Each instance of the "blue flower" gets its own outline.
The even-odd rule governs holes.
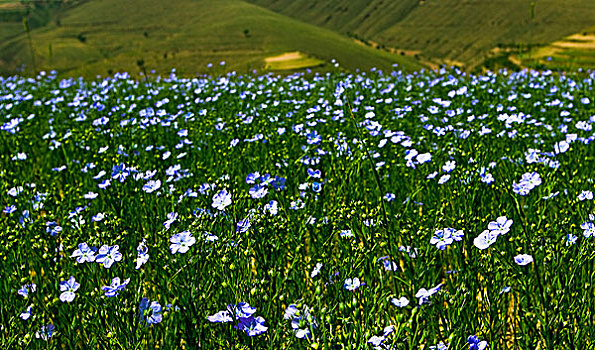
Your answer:
[[[110,186],[111,182],[109,179],[107,179],[103,180],[99,185],[98,183],[98,187],[101,189],[104,189]]]
[[[421,154],[417,155],[416,159],[419,164],[426,163],[424,162],[429,162],[432,158],[431,154],[429,153],[423,153],[425,154]]]
[[[340,234],[340,237],[348,238],[353,236],[352,230],[348,229],[344,229],[346,230],[341,230],[339,234]]]
[[[533,262],[534,261],[532,256],[530,255],[525,254],[521,254],[514,257],[515,263],[516,263],[521,266],[524,266],[529,264]]]
[[[382,347],[380,346],[384,345],[383,343],[386,339],[387,338],[383,335],[381,336],[373,336],[368,340],[368,344],[372,344],[375,348],[376,349],[382,349]]]
[[[112,246],[103,245],[99,250],[99,254],[95,257],[95,262],[102,264],[105,268],[109,268],[116,262],[122,260],[122,254],[118,252],[120,246],[116,245]]]
[[[530,191],[531,189],[529,185],[525,183],[513,183],[513,192],[522,196],[523,196],[527,195]]]
[[[238,322],[234,328],[241,330],[250,336],[258,335],[263,333],[269,328],[264,326],[265,319],[261,317],[254,317],[254,313],[256,312],[256,308],[252,307],[246,302],[241,302],[237,304],[230,304],[227,306],[227,310],[221,311],[213,315],[207,317],[207,320],[213,323],[225,323],[233,321],[232,314]]]
[[[503,235],[509,232],[510,228],[513,223],[513,219],[507,219],[507,217],[505,216],[501,216],[497,218],[495,222],[490,222],[488,225],[488,229],[491,231],[489,232],[498,235]]]
[[[213,315],[209,316],[207,316],[207,320],[210,322],[215,323],[223,323],[232,322],[233,318],[230,316],[230,312],[225,310],[224,311],[220,311],[217,313]]]
[[[121,182],[124,182],[126,178],[130,173],[125,164],[120,164],[115,166],[114,166],[112,170],[112,178]]]
[[[398,298],[400,299],[393,298],[391,299],[391,303],[396,306],[400,308],[406,307],[409,303],[410,302],[409,299],[403,296],[404,297]]]
[[[252,198],[255,199],[260,199],[265,197],[268,192],[268,189],[264,186],[258,184],[249,189],[249,193]]]
[[[169,230],[170,227],[173,222],[177,219],[178,215],[176,212],[171,212],[167,214],[167,220],[162,224],[165,226],[166,230]]]
[[[538,186],[543,182],[539,174],[535,172],[531,173],[527,173],[523,174],[521,179],[519,183],[513,183],[513,192],[520,195],[526,195],[534,188]]]
[[[449,173],[456,168],[456,162],[454,161],[447,161],[443,167],[442,170],[445,172]]]
[[[62,231],[62,227],[57,224],[56,222],[50,221],[48,222],[46,222],[46,232],[53,236],[57,235],[58,233]]]
[[[120,279],[119,277],[115,277],[114,279],[113,277],[111,284],[108,286],[104,286],[100,289],[105,292],[105,296],[108,297],[114,297],[118,295],[118,292],[124,290],[130,280],[130,278],[128,278],[121,283],[120,284]]]
[[[23,297],[28,297],[29,293],[32,293],[36,291],[36,284],[25,284],[27,285],[23,285],[17,292],[17,294],[21,295]]]
[[[595,225],[593,222],[589,221],[589,222],[582,223],[580,227],[584,230],[583,233],[584,237],[587,238],[588,238],[595,235]]]
[[[582,191],[577,198],[580,201],[588,200],[592,200],[593,198],[593,194],[591,191],[585,190],[587,191]]]
[[[312,279],[313,278],[316,277],[319,273],[324,264],[318,262],[312,271],[310,275]]]
[[[192,245],[194,245],[196,241],[195,237],[193,237],[189,231],[184,231],[178,234],[174,234],[170,239],[170,244],[171,242],[170,249],[172,254],[179,253],[186,253]]]
[[[284,315],[284,320],[291,320],[291,326],[296,337],[300,339],[309,338],[311,337],[311,329],[316,328],[317,324],[315,318],[310,314],[310,310],[308,306],[304,305],[301,312],[295,304],[290,304],[286,309]]]
[[[158,302],[154,301],[150,302],[147,298],[143,298],[140,303],[139,308],[140,318],[140,322],[147,321],[145,322],[149,325],[160,323],[162,320],[161,310],[161,306]]]
[[[447,175],[443,175],[439,178],[438,183],[440,185],[444,184],[445,183],[450,179],[450,175],[446,174]]]
[[[415,297],[419,299],[419,305],[425,304],[429,303],[429,300],[431,296],[435,294],[441,289],[442,285],[442,283],[441,283],[436,286],[428,290],[424,288],[422,288],[416,293]]]
[[[80,284],[76,282],[74,277],[72,275],[68,280],[62,281],[60,284],[60,291],[62,292],[59,298],[63,302],[72,302],[76,296],[75,291],[79,289],[80,285]]]
[[[234,328],[238,329],[245,332],[250,337],[262,334],[269,328],[264,325],[265,321],[264,318],[260,316],[256,317],[251,316],[246,318],[240,318],[238,324]]]
[[[494,243],[496,242],[498,235],[488,230],[484,230],[481,234],[474,239],[474,245],[478,248],[482,250],[486,249]]]
[[[346,290],[353,291],[361,286],[361,282],[360,282],[359,278],[355,277],[356,278],[347,278],[344,282],[344,287]]]
[[[260,178],[260,174],[257,172],[253,173],[250,173],[246,178],[246,183],[249,184],[253,184]]]
[[[50,324],[46,326],[42,326],[38,332],[37,331],[35,335],[37,339],[41,339],[45,341],[49,340],[49,338],[51,338],[55,332],[55,326],[52,324]]]
[[[246,233],[251,226],[251,225],[249,217],[246,217],[246,218],[237,223],[237,227],[236,232],[241,233]]]
[[[278,202],[274,200],[271,200],[269,203],[265,204],[264,209],[264,211],[270,214],[271,215],[277,215],[278,211]]]
[[[78,245],[78,249],[75,250],[71,256],[72,257],[76,257],[77,259],[77,263],[80,263],[91,262],[95,261],[95,254],[97,251],[97,249],[93,247],[89,247],[86,243],[81,243]]]
[[[219,210],[223,210],[232,203],[232,198],[230,194],[225,190],[221,190],[216,194],[214,195],[212,199],[213,199],[212,207],[213,207]]]
[[[494,182],[494,178],[492,174],[490,173],[480,173],[481,181],[487,184],[492,184],[490,183]]]
[[[434,346],[429,346],[429,350],[447,350],[448,348],[448,344],[443,343],[445,342],[441,342]]]
[[[451,235],[450,231],[444,230],[436,230],[433,237],[431,238],[430,243],[430,244],[435,245],[438,249],[442,250],[446,249],[447,246],[453,243],[454,240]]]
[[[273,187],[275,190],[279,190],[281,191],[285,189],[285,187],[286,179],[282,177],[275,177],[274,181],[271,183]]]
[[[102,213],[100,213],[96,214],[96,215],[92,217],[92,221],[97,222],[98,222],[102,221],[105,217],[106,216]]]
[[[320,193],[322,190],[322,184],[318,182],[313,182],[312,184],[312,188],[313,192],[318,193]]]
[[[487,347],[487,341],[479,341],[478,337],[474,335],[470,335],[468,339],[468,343],[469,347],[470,350],[485,350]]]
[[[307,170],[308,176],[309,176],[313,178],[320,178],[321,176],[321,171],[319,170],[314,170],[310,168]]]
[[[251,316],[256,312],[256,308],[253,307],[248,304],[250,303],[245,302],[241,302],[236,305],[232,304],[231,304],[227,306],[227,310],[231,313],[237,318],[246,318]]]
[[[22,312],[19,316],[21,319],[26,320],[30,318],[32,314],[32,305],[29,305],[26,310]]]
[[[143,190],[147,193],[151,193],[157,190],[161,187],[161,181],[159,180],[150,180],[143,186]]]
[[[146,240],[143,239],[143,240],[139,245],[137,248],[137,254],[136,265],[135,269],[138,269],[147,262],[149,258],[148,249],[146,245]]]

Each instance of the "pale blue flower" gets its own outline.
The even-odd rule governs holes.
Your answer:
[[[441,289],[442,285],[442,283],[441,283],[436,286],[428,290],[424,288],[422,288],[416,293],[415,297],[419,299],[419,305],[425,304],[430,302],[429,301],[430,297],[435,294]]]
[[[237,326],[233,327],[245,332],[250,337],[262,334],[269,328],[264,326],[265,322],[264,318],[260,316],[256,317],[251,316],[246,318],[240,318]]]
[[[350,229],[340,230],[340,236],[346,238],[352,237],[354,236],[351,230]]]
[[[472,350],[485,350],[487,347],[487,341],[479,341],[478,337],[474,335],[470,336],[469,335],[468,341],[469,349]]]
[[[97,251],[97,249],[93,247],[89,247],[86,243],[80,243],[77,249],[72,253],[71,257],[76,257],[77,263],[94,262],[96,258],[95,254]]]
[[[498,235],[488,230],[485,230],[479,235],[474,239],[474,245],[478,248],[482,250],[486,249],[494,243],[496,242]]]
[[[140,322],[146,321],[147,324],[150,325],[156,324],[161,322],[162,320],[161,310],[161,306],[158,302],[154,301],[150,302],[147,298],[143,298],[140,303],[139,310],[140,318]]]
[[[72,275],[68,280],[62,281],[60,284],[60,291],[62,292],[60,296],[60,300],[63,302],[72,302],[76,296],[75,291],[79,289],[80,285],[80,284],[76,282],[75,278]]]
[[[116,245],[112,246],[103,245],[99,250],[98,254],[95,259],[95,262],[102,264],[105,268],[109,268],[116,262],[122,260],[122,254],[118,252],[120,246]]]
[[[316,277],[319,273],[324,264],[318,262],[312,271],[310,275],[312,279],[313,278]]]
[[[231,322],[234,320],[233,319],[230,315],[229,311],[219,311],[219,312],[213,315],[209,316],[207,316],[207,320],[210,322],[215,323],[224,323]]]
[[[592,222],[586,222],[580,225],[580,227],[584,230],[583,233],[584,237],[587,238],[591,237],[595,235],[595,224]]]
[[[192,245],[194,245],[196,241],[195,237],[193,237],[189,231],[184,231],[178,234],[174,234],[170,239],[170,244],[171,242],[170,249],[172,254],[179,253],[186,253]]]
[[[104,286],[100,289],[105,292],[105,296],[108,297],[113,297],[117,296],[119,292],[125,289],[130,280],[130,278],[128,278],[121,283],[119,277],[115,277],[114,279],[113,277],[111,284],[108,286]]]
[[[138,269],[147,262],[149,258],[148,249],[146,245],[146,240],[143,239],[143,240],[139,245],[137,248],[137,254],[136,265],[135,269]]]
[[[166,230],[170,230],[168,229],[170,228],[172,223],[177,219],[178,215],[176,212],[171,212],[167,214],[167,220],[162,224],[165,226]]]
[[[22,312],[19,316],[21,319],[26,320],[30,318],[32,314],[32,305],[29,305],[26,310]]]
[[[394,298],[392,298],[391,301],[392,304],[400,308],[406,307],[410,303],[409,299],[403,296],[404,297],[398,298],[400,299]]]
[[[509,232],[510,230],[511,225],[513,224],[513,220],[509,219],[505,216],[501,216],[497,218],[495,222],[493,221],[488,224],[488,229],[489,229],[491,233],[498,235],[503,235]]]
[[[226,190],[222,190],[213,196],[213,200],[212,207],[213,207],[219,210],[223,210],[232,203],[232,199],[231,194],[229,194]]]
[[[46,326],[42,326],[40,329],[35,335],[37,339],[41,339],[45,341],[47,341],[54,335],[55,331],[55,326],[52,324],[50,324]]]
[[[143,190],[147,193],[151,193],[157,190],[161,187],[161,181],[159,180],[150,180],[143,186]]]
[[[593,194],[591,191],[587,190],[585,192],[585,190],[581,192],[577,198],[579,201],[592,200],[593,198]]]
[[[29,293],[32,293],[36,291],[36,284],[25,284],[17,291],[17,295],[18,294],[25,298],[28,297]]]
[[[347,278],[344,282],[344,287],[346,290],[353,291],[360,287],[361,285],[360,279],[356,277],[354,278]]]
[[[438,183],[439,184],[441,185],[445,183],[450,179],[450,175],[446,174],[444,175],[443,175],[439,178]]]
[[[523,266],[527,265],[533,262],[534,261],[532,256],[530,255],[525,254],[521,254],[514,257],[514,260],[518,265]]]

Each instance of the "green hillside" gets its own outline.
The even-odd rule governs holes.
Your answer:
[[[537,67],[546,67],[550,69],[563,70],[573,70],[579,68],[595,69],[595,26],[581,30],[579,33],[573,34],[553,42],[546,46],[536,48],[529,53],[514,57],[518,60],[522,61],[525,65]]]
[[[89,0],[60,14],[60,21],[52,21],[45,26],[32,30],[31,35],[35,62],[38,69],[54,69],[67,74],[89,76],[119,71],[137,72],[143,70],[164,73],[173,68],[184,74],[204,72],[208,63],[228,62],[224,69],[216,65],[213,69],[234,70],[244,72],[254,69],[265,69],[265,58],[298,51],[304,62],[294,62],[288,66],[301,68],[326,64],[336,57],[342,66],[348,69],[377,67],[388,70],[395,63],[406,69],[418,69],[422,65],[411,58],[400,56],[359,44],[354,40],[331,30],[302,22],[240,0],[179,0],[175,1],[157,0],[124,1],[120,0]],[[24,62],[30,68],[33,64],[30,47],[25,32],[0,42],[0,71],[11,73]]]
[[[403,0],[399,1],[375,0],[250,0],[254,3],[284,14],[343,33],[351,33],[363,39],[401,50],[418,52],[425,57],[454,60],[471,67],[480,64],[488,57],[493,54],[492,50],[498,47],[517,48],[531,44],[546,45],[595,24],[595,0],[490,0]],[[531,16],[531,2],[535,5]]]

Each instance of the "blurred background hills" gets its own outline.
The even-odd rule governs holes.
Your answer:
[[[407,71],[453,65],[469,71],[505,68],[513,69],[530,68],[569,70],[579,68],[595,68],[595,1],[591,0],[359,0],[64,0],[29,1],[0,0],[0,74],[29,73],[41,70],[58,70],[62,75],[87,76],[106,75],[124,71],[164,74],[176,67],[178,74],[190,75],[216,71],[282,71],[335,69],[335,58],[341,69],[355,70],[376,67],[385,71],[396,65]]]

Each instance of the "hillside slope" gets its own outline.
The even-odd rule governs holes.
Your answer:
[[[460,61],[469,66],[480,64],[494,47],[501,46],[515,46],[531,44],[547,44],[579,31],[595,24],[595,0],[489,0],[402,0],[398,1],[376,0],[249,0],[254,3],[286,15],[343,33],[353,33],[359,37],[401,50],[413,50],[421,52],[424,56],[450,59]],[[531,13],[531,3],[535,4],[532,18]]]
[[[352,69],[376,67],[387,70],[395,63],[406,69],[416,69],[422,66],[412,59],[362,45],[347,37],[333,31],[302,22],[240,0],[178,0],[174,2],[165,0],[90,0],[61,15],[60,21],[32,31],[32,45],[38,69],[53,69],[73,75],[91,76],[119,71],[155,70],[159,73],[164,73],[175,67],[180,73],[191,74],[204,71],[207,63],[227,62],[225,69],[244,72],[265,67],[265,58],[299,50],[307,62],[328,62],[335,57],[343,67]],[[22,63],[32,66],[31,52],[26,35],[22,34],[0,44],[0,71],[11,72]]]

